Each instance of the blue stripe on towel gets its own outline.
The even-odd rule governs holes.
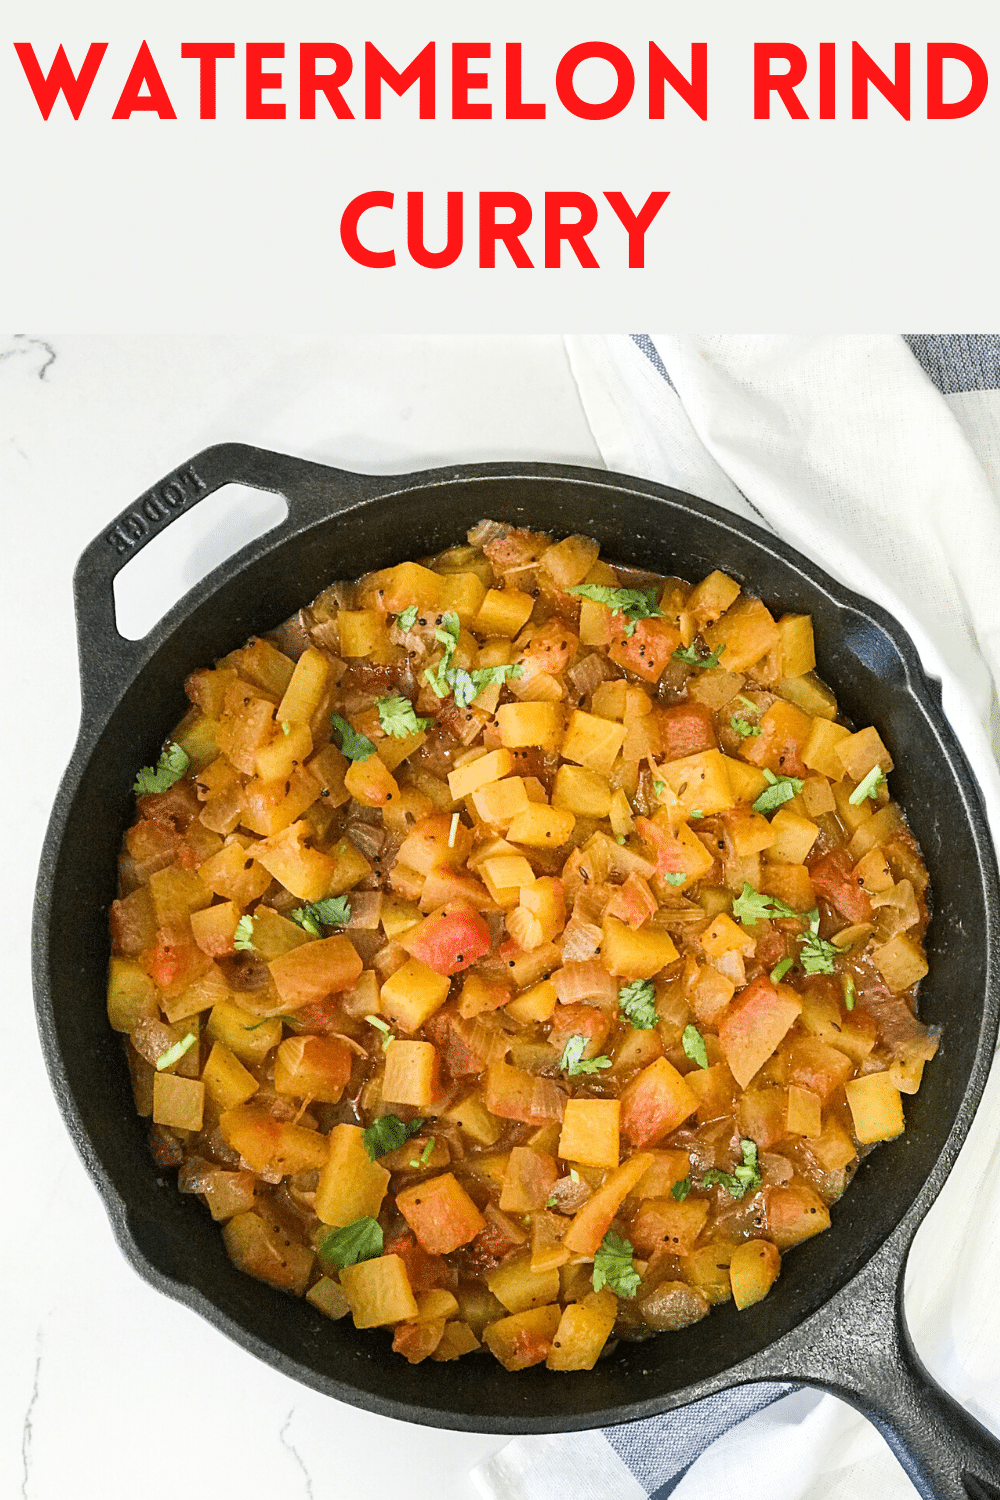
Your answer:
[[[918,335],[903,335],[927,375],[944,394],[1000,389],[1000,336],[985,334],[960,334]]]
[[[800,1387],[787,1383],[762,1383],[738,1387],[704,1399],[689,1406],[640,1422],[603,1429],[606,1440],[652,1500],[664,1500],[697,1457],[715,1440],[735,1425]]]

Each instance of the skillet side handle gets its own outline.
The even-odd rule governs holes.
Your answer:
[[[899,1370],[897,1383],[892,1393],[892,1408],[887,1421],[872,1416],[920,1491],[938,1500],[1000,1500],[1000,1441],[936,1383],[916,1353],[901,1315],[899,1330]]]
[[[332,514],[392,485],[391,480],[333,469],[243,444],[227,443],[207,448],[156,483],[109,523],[81,554],[73,580],[78,635],[84,722],[99,722],[115,704],[121,685],[127,682],[148,655],[148,641],[131,641],[118,633],[112,584],[117,573],[146,545],[199,502],[229,482],[283,494],[289,505],[289,518],[276,529],[277,533],[319,516]]]
[[[1000,1441],[936,1383],[915,1351],[905,1320],[902,1302],[902,1268],[887,1286],[885,1276],[872,1275],[870,1265],[850,1290],[854,1295],[839,1295],[835,1315],[826,1321],[821,1331],[804,1329],[781,1361],[780,1377],[825,1388],[855,1407],[878,1428],[924,1500],[1000,1500]]]

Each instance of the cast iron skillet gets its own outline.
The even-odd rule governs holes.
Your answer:
[[[732,1386],[759,1380],[793,1380],[827,1388],[858,1407],[880,1428],[922,1494],[939,1500],[1000,1499],[1000,1442],[933,1383],[913,1349],[902,1315],[901,1290],[907,1251],[967,1132],[992,1059],[998,1024],[998,876],[978,788],[907,636],[888,615],[832,582],[809,561],[757,527],[684,493],[609,472],[536,464],[473,465],[393,477],[360,476],[250,447],[226,445],[208,449],[145,494],[84,551],[75,579],[83,693],[81,735],[55,804],[40,869],[34,929],[34,977],[39,1026],[52,1082],[73,1139],[104,1200],[120,1246],[136,1271],[277,1369],[340,1400],[398,1419],[470,1431],[537,1433],[607,1426],[662,1412]],[[897,759],[894,783],[931,870],[935,901],[921,1014],[944,1027],[944,1045],[907,1109],[908,1132],[866,1159],[827,1232],[789,1253],[770,1297],[742,1315],[726,1304],[688,1330],[619,1348],[591,1372],[558,1377],[539,1367],[513,1375],[491,1360],[410,1366],[390,1353],[388,1337],[326,1320],[305,1301],[289,1298],[235,1271],[203,1206],[160,1178],[135,1113],[120,1044],[106,1024],[104,994],[109,947],[107,925],[121,834],[132,818],[135,768],[155,761],[161,742],[185,709],[184,676],[286,618],[330,581],[442,549],[483,516],[596,537],[610,559],[695,579],[720,566],[781,611],[812,613],[821,675],[833,685],[847,715],[878,727]],[[116,631],[111,581],[124,562],[176,516],[228,481],[280,492],[289,502],[289,518],[200,582],[141,642],[126,641]]]

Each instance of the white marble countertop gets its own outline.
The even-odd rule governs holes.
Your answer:
[[[0,1495],[33,1500],[156,1500],[236,1494],[245,1500],[407,1495],[408,1500],[471,1500],[470,1468],[505,1439],[436,1431],[388,1421],[319,1396],[260,1364],[186,1309],[153,1291],[133,1273],[116,1247],[99,1199],[70,1143],[49,1089],[35,1031],[29,972],[30,904],[38,856],[56,786],[71,752],[79,707],[70,581],[77,555],[106,522],[162,475],[209,443],[238,439],[361,470],[392,472],[454,461],[523,458],[599,464],[558,337],[358,339],[0,337],[0,478],[6,533],[1,562],[8,705],[3,747],[9,846],[4,865],[4,908],[15,927],[0,1024],[8,1066],[0,1113],[16,1194],[0,1244],[3,1338],[0,1347]],[[157,613],[225,551],[233,513],[173,549],[140,600]]]

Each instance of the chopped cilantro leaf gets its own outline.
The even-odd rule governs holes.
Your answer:
[[[444,698],[448,695],[449,689],[447,674],[448,669],[440,662],[437,668],[427,668],[424,673],[424,679],[438,698]]]
[[[448,611],[441,618],[441,623],[435,627],[435,639],[445,647],[444,652],[436,668],[428,668],[424,675],[428,684],[440,699],[447,696],[452,684],[450,674],[451,662],[456,651],[460,633],[460,623],[458,615],[454,612]]]
[[[769,918],[771,914],[771,898],[756,891],[748,882],[744,882],[740,895],[734,899],[732,909],[733,917],[742,924],[752,926],[761,920]]]
[[[416,715],[412,702],[401,694],[396,693],[376,699],[380,724],[386,735],[397,738],[404,738],[427,728],[432,722],[430,718],[421,718]]]
[[[742,1138],[740,1144],[745,1166],[750,1169],[759,1176],[758,1148],[755,1142],[748,1138]]]
[[[287,720],[281,721],[281,728],[284,735],[289,735],[291,731],[291,723]]]
[[[153,794],[165,792],[186,773],[190,764],[190,758],[181,746],[171,741],[162,752],[155,768],[145,767],[138,771],[133,790],[139,794]]]
[[[655,794],[658,798],[662,796],[665,790],[665,782],[655,779],[653,785]]]
[[[766,768],[763,773],[769,784],[752,804],[753,810],[762,814],[776,811],[779,807],[803,791],[803,782],[800,778],[777,776]]]
[[[740,895],[734,900],[732,909],[734,918],[745,926],[753,926],[762,919],[768,919],[776,916],[785,917],[797,917],[801,915],[776,898],[757,892],[748,882],[744,882]]]
[[[845,974],[842,979],[842,985],[845,1008],[849,1011],[853,1010],[856,998],[856,989],[855,982],[852,976]]]
[[[456,706],[462,708],[469,706],[478,694],[478,689],[472,674],[461,667],[450,671],[448,675]]]
[[[330,1259],[342,1268],[380,1256],[383,1249],[383,1231],[375,1218],[363,1217],[348,1225],[334,1231],[324,1239],[320,1248],[321,1254]]]
[[[704,1038],[696,1026],[690,1024],[684,1027],[681,1040],[683,1049],[686,1056],[701,1068],[706,1070],[709,1066],[706,1045]]]
[[[743,738],[757,736],[762,735],[762,730],[760,726],[751,724],[744,718],[737,716],[733,716],[730,721],[730,728]]]
[[[770,973],[770,979],[773,984],[778,984],[793,965],[794,961],[792,958],[785,958],[774,967]]]
[[[687,878],[684,872],[666,872],[663,877],[667,883],[673,886],[680,886],[684,884]]]
[[[580,1034],[574,1034],[567,1039],[559,1068],[572,1076],[580,1074],[592,1074],[611,1067],[611,1060],[604,1056],[598,1056],[591,1059],[583,1059],[583,1053],[588,1043],[587,1038]]]
[[[551,1195],[547,1200],[545,1206],[547,1210],[556,1207],[558,1201],[555,1195]]]
[[[418,609],[416,605],[411,605],[397,615],[396,623],[400,630],[405,632],[411,630],[416,622],[418,614]]]
[[[691,809],[688,816],[692,819],[700,820],[704,818],[704,813],[699,809]]]
[[[736,1199],[742,1199],[748,1191],[754,1191],[762,1185],[762,1180],[756,1143],[750,1139],[741,1139],[740,1144],[743,1161],[731,1174],[716,1168],[711,1168],[704,1174],[701,1184],[702,1188],[708,1188],[717,1184],[724,1186],[731,1196]]]
[[[157,1071],[162,1071],[179,1061],[195,1043],[197,1039],[194,1033],[188,1032],[185,1036],[157,1058],[155,1065]]]
[[[620,1013],[636,1030],[651,1030],[656,1026],[658,1018],[655,997],[655,990],[651,981],[639,979],[632,982],[622,988],[619,993],[619,1005]]]
[[[834,970],[834,961],[839,952],[835,945],[812,934],[803,944],[799,960],[803,969],[806,974],[832,974]]]
[[[725,649],[724,644],[717,647],[710,654],[704,655],[700,652],[693,641],[687,648],[679,648],[673,652],[673,658],[689,666],[704,669],[713,669],[719,666],[721,655]]]
[[[419,1132],[425,1122],[422,1117],[407,1123],[392,1114],[388,1114],[378,1118],[363,1132],[362,1141],[369,1160],[373,1161],[403,1145],[405,1141]]]
[[[607,1231],[594,1257],[592,1284],[595,1291],[599,1291],[606,1285],[619,1296],[628,1299],[633,1298],[640,1284],[640,1277],[633,1264],[633,1247],[631,1242],[616,1235],[612,1229]]]
[[[238,920],[234,935],[234,946],[237,951],[248,952],[255,952],[256,948],[253,942],[253,916],[246,914]]]
[[[523,667],[519,664],[500,664],[490,667],[476,668],[469,672],[462,668],[448,669],[447,678],[452,688],[456,705],[461,708],[466,707],[475,700],[486,687],[497,684],[503,685],[510,677],[519,678],[523,672]]]
[[[624,614],[626,618],[624,629],[625,636],[630,637],[634,634],[636,622],[645,619],[662,617],[663,613],[658,603],[656,588],[628,589],[596,584],[582,584],[567,588],[565,592],[605,605],[615,614]]]
[[[849,803],[856,806],[860,805],[867,797],[877,801],[879,787],[885,778],[880,766],[875,765],[858,784],[848,798]]]
[[[442,623],[434,629],[436,638],[445,648],[437,667],[426,669],[424,679],[439,698],[444,698],[452,691],[457,706],[463,708],[471,704],[487,686],[504,683],[511,677],[519,677],[524,669],[518,664],[504,664],[470,670],[452,667],[452,661],[457,647],[460,631],[459,615],[448,611],[442,618]]]
[[[312,935],[316,937],[322,937],[321,926],[346,926],[350,919],[350,907],[347,897],[343,896],[332,897],[294,909],[289,914],[291,919]]]
[[[450,659],[457,647],[461,628],[458,614],[453,611],[447,611],[441,618],[441,623],[435,627],[435,638],[446,647],[446,652]]]
[[[683,1202],[691,1191],[691,1180],[689,1176],[673,1184],[671,1191],[673,1198],[679,1202]]]
[[[352,762],[365,760],[375,753],[375,745],[367,736],[357,733],[345,718],[338,714],[330,714],[331,723],[340,736],[342,753]]]
[[[806,974],[832,974],[834,970],[834,960],[839,954],[839,950],[831,943],[820,938],[819,933],[820,920],[818,908],[813,908],[805,917],[808,927],[808,936],[804,938],[799,960]]]

